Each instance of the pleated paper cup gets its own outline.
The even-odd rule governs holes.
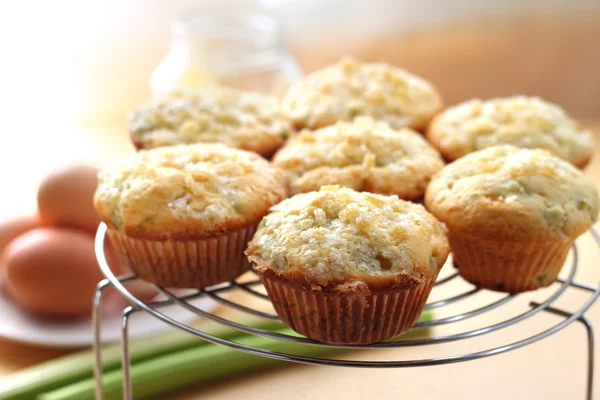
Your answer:
[[[143,279],[163,287],[180,288],[203,288],[223,282],[232,280],[249,270],[250,264],[244,252],[256,229],[258,223],[243,229],[229,232],[219,236],[190,240],[150,240],[134,238],[114,229],[109,229],[108,234],[122,262]]]
[[[416,321],[420,315],[437,277],[437,273],[425,282],[401,289],[377,290],[359,289],[348,291],[334,291],[312,290],[281,278],[274,273],[258,271],[270,299],[281,320],[297,332],[311,339],[331,344],[367,344],[379,342],[406,332]]]
[[[484,239],[450,232],[449,238],[455,265],[463,278],[479,287],[503,292],[516,293],[529,291],[548,286],[554,282],[563,266],[574,240],[527,242],[510,242]]]

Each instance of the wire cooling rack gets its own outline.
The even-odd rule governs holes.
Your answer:
[[[128,330],[131,316],[139,312],[146,312],[168,324],[213,343],[256,355],[298,363],[350,367],[375,368],[398,368],[428,366],[462,362],[483,358],[521,348],[550,336],[577,320],[585,327],[587,334],[587,376],[586,399],[592,400],[594,361],[594,335],[592,326],[584,314],[600,295],[600,287],[574,281],[579,262],[577,245],[573,246],[569,265],[564,268],[567,274],[543,293],[550,293],[545,299],[535,302],[529,300],[533,292],[518,295],[508,294],[498,294],[498,298],[481,305],[471,300],[477,293],[486,291],[465,283],[456,272],[440,277],[433,288],[431,299],[442,286],[455,285],[462,290],[452,296],[429,302],[424,309],[453,309],[456,305],[477,304],[476,308],[469,307],[450,315],[428,321],[418,322],[411,329],[452,325],[458,326],[463,321],[498,310],[508,303],[516,303],[515,299],[524,297],[528,300],[520,313],[509,318],[500,317],[498,322],[486,326],[463,330],[456,333],[435,336],[436,332],[430,332],[430,336],[413,339],[398,339],[370,345],[331,345],[304,338],[256,328],[214,314],[193,305],[191,301],[204,295],[226,306],[258,317],[279,321],[277,314],[249,306],[250,302],[236,302],[227,298],[227,294],[234,291],[243,292],[253,297],[269,301],[258,277],[240,279],[183,295],[178,295],[157,285],[156,290],[164,296],[165,300],[146,303],[138,299],[123,284],[139,278],[135,276],[115,277],[104,255],[104,244],[107,226],[101,223],[96,236],[95,249],[99,264],[106,278],[98,286],[94,299],[93,310],[96,393],[96,400],[103,399],[102,387],[101,328],[102,297],[106,288],[113,286],[132,304],[122,311],[121,330],[123,386],[123,399],[132,400]],[[547,312],[561,317],[561,321],[533,335],[505,344],[483,350],[455,355],[415,359],[385,360],[353,360],[302,356],[253,347],[211,335],[163,313],[160,308],[174,304],[180,306],[200,316],[217,322],[240,331],[277,340],[296,342],[309,346],[324,346],[357,349],[386,349],[433,345],[470,339],[495,332],[524,322],[540,312]],[[567,312],[554,307],[554,303],[571,287],[590,294],[575,312]],[[600,235],[592,228],[589,233],[600,249]]]

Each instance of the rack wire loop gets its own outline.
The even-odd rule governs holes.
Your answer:
[[[99,315],[102,307],[102,296],[106,287],[113,286],[132,304],[123,311],[121,322],[123,375],[123,398],[132,399],[128,337],[129,317],[135,312],[145,312],[170,325],[213,343],[260,356],[299,363],[345,367],[376,368],[402,368],[437,365],[462,362],[488,357],[521,348],[550,336],[575,321],[581,322],[586,328],[588,336],[588,360],[587,399],[591,400],[593,385],[594,351],[594,333],[591,325],[584,315],[600,295],[600,287],[574,281],[579,262],[579,253],[575,244],[572,249],[572,261],[564,278],[560,278],[554,286],[555,290],[543,301],[530,303],[530,308],[519,314],[493,324],[452,334],[406,339],[402,337],[371,345],[327,344],[302,337],[251,327],[204,310],[192,304],[191,300],[206,296],[230,308],[262,318],[279,321],[278,316],[226,298],[223,294],[232,291],[238,291],[263,300],[268,300],[268,296],[255,288],[262,283],[258,277],[248,281],[233,281],[179,296],[168,289],[156,286],[157,291],[164,296],[164,300],[145,303],[134,296],[122,283],[138,278],[134,276],[116,277],[104,257],[104,243],[107,229],[105,224],[100,224],[95,241],[96,253],[100,267],[106,278],[98,286],[93,305],[96,398],[102,400],[101,328]],[[434,345],[468,339],[502,330],[532,317],[543,310],[564,317],[561,321],[535,334],[513,342],[474,352],[441,357],[384,361],[372,361],[309,357],[252,347],[230,340],[211,335],[169,316],[159,310],[166,305],[176,305],[203,317],[245,333],[267,337],[276,340],[291,341],[313,346],[339,347],[357,349],[397,348],[415,346]],[[416,323],[411,329],[455,324],[470,318],[474,318],[508,304],[521,295],[507,294],[482,306],[445,317]],[[589,292],[587,300],[572,314],[553,307],[553,303],[571,287]],[[472,287],[457,294],[426,304],[425,309],[438,309],[451,305],[461,305],[484,289]],[[456,271],[437,280],[434,290],[441,285],[449,285],[453,282],[462,281]],[[593,228],[589,231],[600,248],[600,235]]]

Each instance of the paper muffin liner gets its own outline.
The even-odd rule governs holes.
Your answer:
[[[244,252],[258,225],[254,224],[243,229],[232,231],[222,235],[202,239],[186,240],[167,240],[163,241],[139,239],[131,237],[115,229],[109,229],[108,234],[122,262],[143,279],[161,286],[176,288],[202,288],[234,279],[250,269],[250,264]]]
[[[455,234],[451,233],[449,238],[455,265],[463,278],[479,287],[503,292],[516,293],[533,290],[550,285],[554,282],[563,266],[571,246],[574,240],[533,242],[529,243],[521,242],[507,242],[482,239],[466,235]]]
[[[406,332],[416,321],[420,315],[436,279],[438,273],[425,282],[410,288],[372,291],[325,292],[296,286],[271,274],[263,274],[258,272],[274,307],[281,320],[297,332],[311,339],[327,343],[354,344],[367,344],[379,342]]]

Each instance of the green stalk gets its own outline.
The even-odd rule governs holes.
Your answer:
[[[7,376],[0,381],[0,400],[29,400],[42,393],[93,377],[93,362],[94,358],[92,350],[84,350],[63,357],[48,361]],[[133,340],[131,340],[130,347],[131,362],[135,363],[166,354],[192,347],[203,347],[210,343],[182,331],[169,331],[169,332]],[[121,348],[119,344],[103,345],[102,355],[103,371],[109,371],[120,367]],[[209,334],[231,340],[246,334],[212,321],[200,325],[202,330]],[[272,330],[284,327],[281,323],[257,317],[245,320],[242,323],[261,329]]]
[[[185,350],[146,361],[133,365],[131,369],[132,389],[136,399],[145,398],[184,388],[194,384],[200,384],[210,382],[220,378],[236,376],[246,371],[269,367],[282,362],[215,345]],[[248,346],[258,347],[280,352],[300,352],[304,355],[313,356],[332,353],[331,349],[322,347],[301,345],[297,343],[277,341],[262,337],[254,336],[244,336],[237,341]],[[94,380],[87,380],[38,396],[36,400],[94,400]],[[122,392],[121,371],[113,371],[104,375],[103,382],[104,395],[106,400],[117,400],[121,398]],[[284,329],[276,332],[290,334],[290,329]]]
[[[216,380],[233,377],[248,371],[256,371],[260,369],[285,364],[286,362],[253,355],[222,346],[212,345],[187,349],[133,364],[131,370],[132,390],[136,399],[146,398],[196,385],[208,383]],[[291,342],[285,342],[257,336],[245,335],[238,338],[237,342],[250,346],[278,352],[314,357],[336,354],[349,349],[314,346]],[[38,396],[36,400],[93,400],[95,383],[93,377]],[[122,375],[120,369],[103,374],[103,391],[106,400],[120,399],[122,394]],[[422,335],[427,329],[413,329],[400,337],[404,339]],[[419,321],[427,321],[432,319],[432,312],[426,311],[420,316]],[[276,331],[280,333],[298,336],[291,329],[287,328]]]

